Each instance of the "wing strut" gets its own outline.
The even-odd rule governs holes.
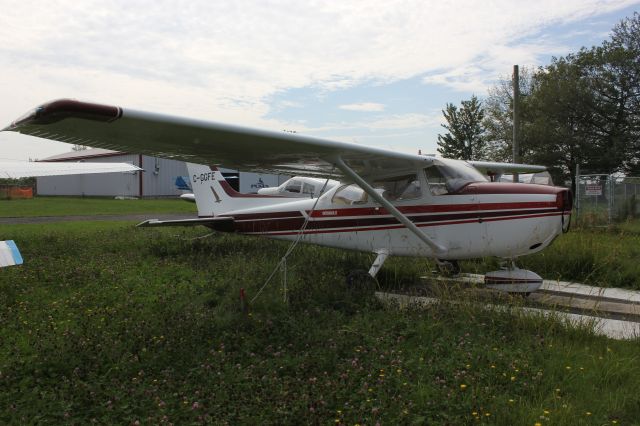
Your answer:
[[[352,179],[356,183],[370,196],[386,209],[392,215],[405,226],[434,251],[434,254],[441,256],[447,252],[447,249],[434,241],[425,234],[411,221],[380,194],[354,171],[338,156],[336,159],[336,167],[341,170],[344,174]]]

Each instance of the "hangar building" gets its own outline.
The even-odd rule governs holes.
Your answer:
[[[87,149],[53,156],[39,161],[48,162],[126,162],[142,168],[145,172],[97,174],[37,177],[37,195],[95,196],[151,197],[165,197],[178,196],[186,191],[176,185],[177,178],[187,176],[186,164],[182,161],[166,159],[139,154],[133,154],[103,149]],[[255,193],[259,188],[277,186],[290,177],[273,175],[240,172],[222,168],[220,169],[233,187],[241,193]],[[185,182],[191,181],[186,177]]]

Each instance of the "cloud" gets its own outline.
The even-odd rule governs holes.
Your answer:
[[[541,35],[551,26],[575,22],[637,4],[638,0],[540,0],[533,2],[462,0],[449,2],[418,0],[353,0],[346,2],[316,2],[247,0],[240,2],[230,0],[177,2],[135,1],[62,0],[47,2],[23,0],[4,7],[0,20],[0,99],[0,126],[9,122],[28,109],[58,96],[105,102],[133,108],[278,129],[291,127],[287,123],[265,118],[270,111],[287,105],[271,105],[274,94],[297,88],[313,87],[332,92],[365,84],[382,84],[425,75],[425,82],[480,93],[496,75],[508,73],[512,64],[538,65],[540,55],[562,50],[563,46]],[[342,105],[356,105],[348,98]]]
[[[413,130],[429,127],[438,126],[442,121],[442,112],[434,110],[427,114],[423,113],[415,113],[395,114],[379,115],[365,120],[345,121],[329,123],[323,126],[313,127],[303,127],[297,126],[296,130],[302,133],[315,134],[319,134],[331,132],[343,132],[347,130],[352,131],[357,130],[361,131],[365,130],[369,131],[376,130],[384,131]]]
[[[385,105],[378,103],[365,102],[363,103],[359,103],[340,105],[339,108],[340,109],[352,111],[375,112],[379,112],[385,110]]]

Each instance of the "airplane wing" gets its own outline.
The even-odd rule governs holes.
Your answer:
[[[0,267],[4,267],[23,264],[23,260],[21,255],[16,245],[13,240],[8,240],[6,241],[0,241]]]
[[[293,133],[261,130],[212,122],[158,114],[72,100],[57,100],[38,107],[2,130],[15,132],[64,142],[139,153],[203,164],[223,164],[225,167],[266,173],[301,174],[308,176],[339,177],[344,175],[334,165],[338,156],[361,176],[370,176],[414,167],[418,164],[430,165],[435,159],[429,157],[300,135]]]
[[[133,172],[143,170],[138,167],[127,163],[105,163],[53,162],[49,163],[45,162],[0,161],[0,178],[8,178],[15,179],[27,177],[52,176],[82,174],[104,173],[127,172]]]

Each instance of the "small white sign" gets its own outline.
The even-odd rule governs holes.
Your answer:
[[[596,184],[587,184],[585,190],[585,194],[588,195],[601,196],[602,194],[602,185]]]

